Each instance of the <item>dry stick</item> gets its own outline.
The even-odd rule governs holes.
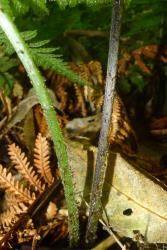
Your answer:
[[[107,226],[101,219],[100,222],[103,226],[103,227],[113,238],[121,248],[122,250],[126,250],[126,248],[121,242],[118,237],[118,236],[115,235],[113,231],[108,227],[110,226]]]
[[[90,208],[87,228],[86,235],[86,243],[93,243],[96,237],[97,225],[99,219],[101,215],[101,201],[102,191],[106,170],[106,164],[109,151],[109,144],[108,140],[110,131],[110,126],[114,96],[115,94],[116,76],[117,70],[118,56],[119,42],[121,22],[121,12],[123,4],[123,0],[114,0],[113,3],[112,18],[110,35],[108,59],[107,74],[105,92],[103,111],[102,126],[101,128],[97,155],[96,164],[91,193],[90,202]]]
[[[27,46],[21,36],[11,17],[7,14],[3,8],[3,1],[1,0],[0,3],[0,25],[2,29],[11,43],[24,66],[32,84],[34,88],[40,103],[43,109],[45,118],[46,118],[48,126],[50,130],[55,149],[59,164],[59,167],[64,187],[65,194],[67,206],[69,214],[69,228],[70,246],[76,246],[79,242],[79,226],[78,211],[76,201],[71,169],[68,164],[68,157],[65,144],[63,138],[63,137],[56,114],[54,108],[53,104],[46,87],[44,83],[44,80],[42,76],[33,61],[29,50]]]

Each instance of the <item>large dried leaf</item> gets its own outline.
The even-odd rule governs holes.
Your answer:
[[[154,178],[153,178],[136,167],[133,166],[119,154],[110,154],[103,194],[103,208],[105,208],[109,219],[110,225],[118,232],[123,233],[123,235],[133,238],[138,237],[141,235],[149,242],[154,242],[167,243],[167,239],[166,235],[167,229],[167,190],[166,186],[162,185]],[[78,198],[78,200],[84,204],[84,200],[88,200],[90,193],[94,163],[93,160],[93,151],[88,151],[84,150],[82,145],[78,143],[73,143],[68,141],[67,146],[68,154],[71,168],[73,172]]]

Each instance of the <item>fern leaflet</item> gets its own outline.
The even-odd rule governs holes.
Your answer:
[[[32,185],[35,190],[37,190],[41,193],[44,191],[45,187],[45,185],[42,185],[40,180],[39,179],[38,175],[36,174],[33,168],[34,167],[31,167],[27,159],[27,158],[24,153],[22,153],[20,148],[14,144],[10,144],[8,148],[8,153],[12,162],[15,166],[15,167],[24,178]]]

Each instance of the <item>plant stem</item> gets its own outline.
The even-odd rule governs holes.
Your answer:
[[[32,84],[39,99],[39,101],[43,109],[45,118],[46,118],[51,134],[59,164],[62,180],[64,187],[65,194],[69,215],[69,223],[70,245],[75,247],[79,241],[79,226],[78,211],[76,203],[71,171],[68,165],[68,158],[65,145],[62,134],[51,99],[49,95],[46,87],[44,83],[44,80],[32,59],[29,50],[27,46],[23,40],[17,28],[10,17],[7,15],[3,9],[2,3],[0,3],[0,25],[6,35],[13,46],[20,59],[24,66]]]
[[[118,58],[119,42],[121,23],[121,17],[123,2],[123,0],[114,0],[113,5],[111,25],[109,45],[108,64],[107,69],[107,73],[105,91],[103,111],[102,124],[99,141],[97,157],[96,162],[95,173],[93,179],[90,201],[90,208],[87,228],[86,235],[86,243],[93,243],[96,237],[97,225],[99,219],[101,215],[101,202],[102,190],[104,182],[107,164],[106,164],[109,151],[109,141],[108,141],[111,125],[111,120],[113,103],[115,92],[116,78]]]

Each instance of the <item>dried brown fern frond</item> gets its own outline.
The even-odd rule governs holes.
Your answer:
[[[83,91],[79,86],[75,84],[74,86],[77,100],[76,103],[76,110],[80,110],[81,111],[81,115],[84,117],[88,116],[87,115],[87,112],[85,100],[83,93]]]
[[[27,188],[23,187],[23,185],[18,182],[10,172],[8,173],[7,174],[7,169],[0,165],[0,183],[1,187],[5,189],[10,193],[12,193],[16,195],[20,198],[20,200],[30,204],[34,201],[36,197],[34,192],[32,192]]]
[[[52,76],[52,80],[54,84],[53,89],[54,87],[54,92],[55,92],[57,97],[60,102],[60,107],[58,107],[62,110],[65,110],[67,108],[68,102],[68,98],[69,98],[68,94],[67,87],[69,84],[69,80],[66,78],[62,76],[57,75],[53,78]]]
[[[90,75],[92,79],[96,85],[103,85],[104,83],[103,75],[102,66],[100,62],[98,61],[92,61],[94,60],[90,61],[88,64],[88,67],[91,73]]]
[[[110,135],[109,137],[110,145],[115,144],[121,145],[123,147],[122,148],[128,144],[127,142],[129,141],[130,143],[129,147],[130,146],[129,150],[132,150],[132,152],[136,152],[137,150],[137,142],[135,133],[132,128],[129,120],[123,103],[120,97],[116,94],[114,98],[113,107],[112,119],[111,124]]]
[[[104,81],[102,67],[101,63],[98,61],[90,61],[89,63],[88,61],[87,67],[89,70],[89,78],[88,80],[92,82],[95,87],[96,85],[97,89],[90,88],[89,86],[84,86],[84,96],[87,102],[89,103],[91,111],[93,112],[97,112],[101,110],[102,105],[103,101]]]
[[[18,214],[22,212],[27,210],[27,206],[23,203],[19,201],[21,200],[15,195],[11,193],[6,193],[5,196],[5,200],[3,206],[3,210],[6,210],[11,209],[12,206],[17,214]]]
[[[87,81],[91,80],[91,74],[89,69],[87,65],[88,64],[82,63],[78,66],[77,66],[78,68],[75,67],[75,64],[72,65],[71,69],[75,72],[79,74],[81,78]]]
[[[49,148],[48,143],[45,137],[42,137],[41,133],[40,135],[39,133],[35,142],[34,155],[34,166],[37,168],[38,172],[47,184],[50,185],[53,183],[54,179],[51,172],[49,158]]]
[[[26,158],[25,153],[22,152],[20,148],[13,143],[14,144],[9,145],[8,148],[8,153],[12,162],[15,166],[15,167],[18,171],[25,179],[26,180],[30,183],[35,190],[40,192],[41,193],[44,191],[45,187],[45,185],[42,185],[42,184],[38,176],[35,172],[33,167],[32,167],[28,161],[27,156]]]
[[[40,226],[32,221],[44,207],[44,210],[51,196],[48,197],[48,189],[43,191],[39,196],[39,187],[42,188],[41,183],[45,183],[45,186],[51,185],[50,189],[53,191],[52,189],[56,190],[61,181],[57,182],[57,187],[54,182],[53,184],[54,178],[52,175],[49,163],[49,149],[47,141],[45,137],[42,137],[40,133],[36,138],[35,146],[34,159],[35,165],[31,167],[25,155],[18,146],[14,144],[10,145],[8,149],[11,161],[15,164],[16,169],[18,170],[18,174],[21,174],[23,177],[23,181],[27,180],[26,184],[24,184],[28,186],[23,186],[13,175],[0,165],[0,183],[1,187],[5,189],[5,193],[4,200],[2,206],[2,213],[0,213],[0,239],[2,239],[1,244],[12,244],[23,242],[25,242],[32,239],[36,233],[36,228],[39,230],[41,229],[41,225],[45,228],[41,231],[40,231],[43,236],[45,236],[46,229],[48,233],[53,229],[55,220],[57,221],[58,214],[58,210],[55,204],[49,205],[47,209],[47,215],[46,212],[39,229],[36,227]],[[31,191],[32,188],[39,186],[34,192]],[[37,169],[39,174],[35,174],[35,166]],[[39,182],[40,178],[43,178],[43,181]],[[63,238],[63,235],[59,236]],[[68,234],[68,228],[67,231]]]
[[[10,228],[12,224],[16,222],[18,218],[18,214],[19,215],[26,212],[27,208],[24,203],[20,202],[16,204],[12,204],[10,207],[9,206],[7,210],[0,214],[0,221],[3,228]]]
[[[76,64],[72,62],[69,63],[69,68],[77,74],[83,79],[92,83],[92,84],[98,88],[96,90],[86,85],[82,87],[78,85],[77,86],[73,83],[67,78],[62,76],[57,75],[50,71],[46,72],[46,77],[53,89],[60,104],[59,108],[64,112],[68,114],[70,113],[82,116],[86,116],[90,112],[95,112],[100,110],[99,105],[101,102],[101,97],[103,94],[104,85],[104,81],[102,67],[101,62],[93,60],[91,62],[85,63]],[[98,110],[95,109],[98,105]],[[96,106],[95,102],[98,103]]]
[[[8,210],[0,214],[0,222],[2,227],[6,232],[17,220],[18,219],[16,213],[15,215],[15,210],[14,212],[11,208],[11,210]]]

